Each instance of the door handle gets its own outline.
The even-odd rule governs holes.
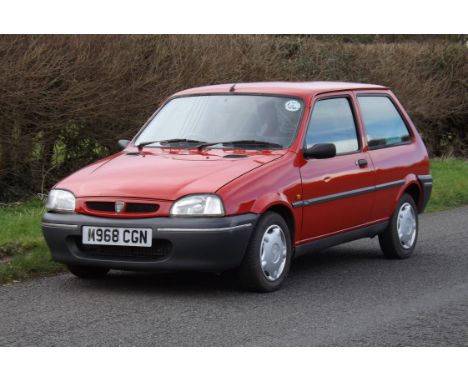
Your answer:
[[[356,160],[355,164],[361,168],[365,167],[369,164],[368,163],[366,159],[360,159]]]

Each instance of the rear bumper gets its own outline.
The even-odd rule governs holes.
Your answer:
[[[422,203],[420,207],[420,211],[418,212],[423,212],[430,198],[432,190],[432,186],[433,182],[432,177],[431,175],[418,175],[418,178],[421,183],[423,192],[423,196]]]
[[[67,264],[76,264],[126,270],[193,270],[220,271],[234,268],[240,265],[258,216],[254,214],[248,214],[217,218],[174,218],[166,217],[139,219],[112,219],[76,214],[45,213],[42,222],[42,230],[54,260]],[[153,233],[153,246],[149,248],[101,246],[86,246],[81,243],[83,225],[110,227],[151,228]]]

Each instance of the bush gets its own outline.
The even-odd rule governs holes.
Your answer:
[[[213,83],[272,80],[333,80],[377,83],[390,86],[406,107],[423,135],[431,154],[437,156],[448,155],[467,156],[467,135],[466,131],[468,107],[467,92],[467,49],[455,40],[445,39],[389,40],[366,37],[365,43],[356,38],[347,40],[341,37],[287,36],[0,36],[0,200],[17,199],[29,194],[43,192],[59,179],[80,167],[114,151],[116,139],[132,137],[164,98],[174,92],[185,88]]]

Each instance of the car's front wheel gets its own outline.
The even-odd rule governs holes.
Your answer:
[[[418,234],[418,217],[416,205],[414,199],[408,194],[403,194],[393,214],[385,231],[379,235],[380,246],[386,257],[396,259],[402,259],[410,257],[414,250],[416,245]]]
[[[268,212],[259,219],[251,238],[245,255],[239,270],[240,281],[245,288],[251,290],[259,292],[271,292],[280,288],[286,278],[289,271],[292,253],[291,234],[288,226],[282,216],[274,212]]]
[[[70,264],[66,266],[72,274],[80,278],[88,279],[104,277],[109,271],[109,269],[107,268],[92,267],[79,265],[72,265]]]

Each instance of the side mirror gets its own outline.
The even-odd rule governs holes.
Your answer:
[[[130,142],[129,140],[125,140],[123,139],[118,141],[118,145],[121,149],[125,149],[129,144]]]
[[[304,148],[303,151],[304,158],[308,159],[311,158],[321,159],[330,158],[336,156],[336,148],[335,144],[329,143],[322,143],[318,144],[315,144],[311,146]]]

